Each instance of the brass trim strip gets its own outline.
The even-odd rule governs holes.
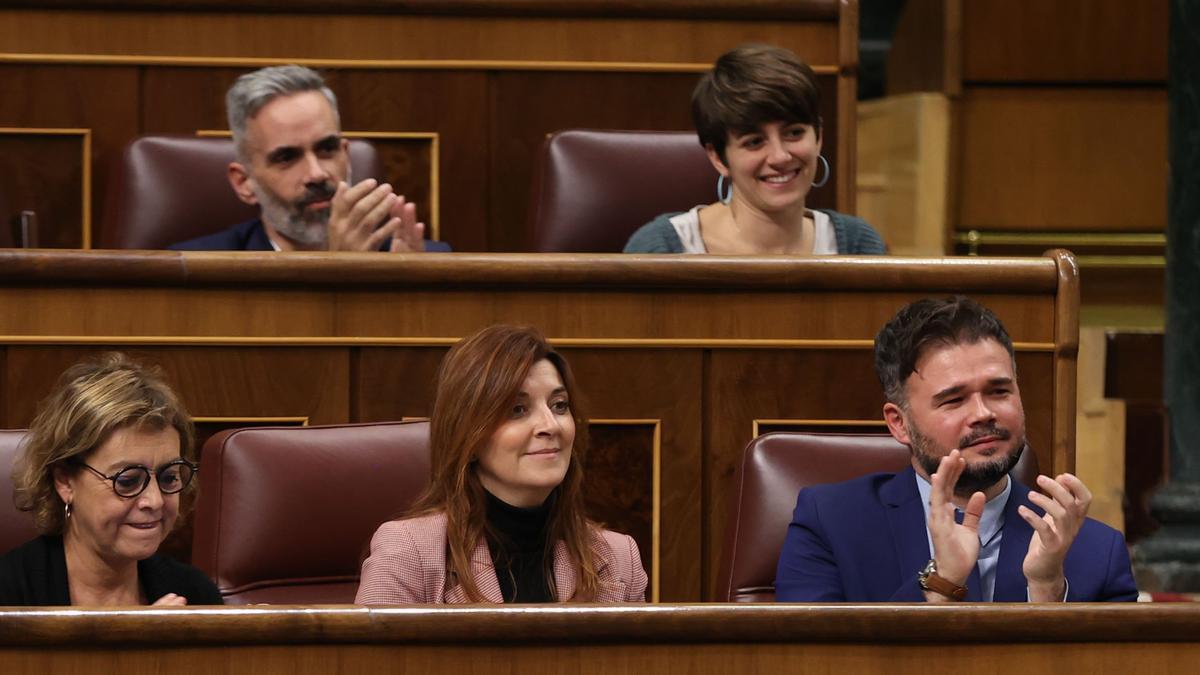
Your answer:
[[[230,416],[192,416],[193,423],[221,423],[221,424],[246,422],[252,425],[257,424],[288,423],[299,423],[300,426],[310,426],[310,417],[306,416],[256,416],[252,417]]]
[[[0,134],[7,135],[79,136],[81,140],[81,230],[80,235],[81,249],[88,250],[92,248],[92,215],[91,208],[92,186],[92,132],[91,128],[0,127]]]
[[[342,136],[348,138],[396,140],[425,140],[430,142],[430,174],[429,178],[430,192],[430,237],[436,241],[440,241],[440,134],[436,132],[365,131],[350,131],[342,130]],[[206,137],[229,138],[231,134],[230,130],[212,129],[201,129],[194,132],[197,137]]]
[[[793,424],[798,425],[802,424],[816,427],[823,426],[835,426],[856,425],[886,428],[886,422],[881,419],[864,420],[860,419],[779,419],[765,418],[752,420],[752,437],[757,438],[760,434],[760,425],[779,424]]]
[[[1165,245],[1166,237],[1164,233],[1151,232],[1143,233],[1126,232],[1122,233],[1106,232],[1047,232],[1027,233],[1007,231],[985,231],[972,229],[956,232],[954,236],[956,243],[971,245],[1051,245],[1070,246],[1074,245],[1103,246],[1146,246]]]
[[[661,419],[613,419],[588,419],[588,425],[653,425],[652,480],[652,524],[651,541],[650,602],[658,603],[660,599],[661,541]]]
[[[556,61],[488,59],[432,59],[428,60],[406,59],[333,59],[242,57],[154,56],[144,55],[0,53],[0,63],[161,66],[180,67],[235,67],[254,68],[292,63],[317,68],[342,69],[449,70],[568,71],[701,73],[711,69],[711,63],[595,61]],[[811,65],[817,75],[838,75],[838,65]]]
[[[1111,255],[1077,255],[1076,260],[1082,268],[1117,269],[1143,269],[1160,270],[1166,268],[1166,260],[1164,256],[1139,256],[1131,255],[1127,256]]]
[[[375,346],[413,346],[426,347],[451,346],[461,340],[461,337],[271,337],[249,336],[130,336],[0,335],[0,344],[126,345],[217,346],[341,346],[352,347]],[[550,343],[564,347],[664,348],[763,349],[873,349],[873,340],[841,339],[732,339],[710,338],[551,338]],[[1056,347],[1053,342],[1014,342],[1014,350],[1024,352],[1054,352]]]

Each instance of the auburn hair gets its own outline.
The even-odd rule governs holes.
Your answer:
[[[413,516],[443,511],[447,519],[447,567],[472,602],[486,602],[476,585],[471,570],[471,556],[482,537],[497,537],[489,528],[486,516],[486,496],[474,462],[506,419],[533,365],[545,359],[554,366],[565,387],[576,431],[566,475],[552,497],[546,532],[544,572],[552,597],[556,595],[551,555],[559,541],[563,542],[578,574],[574,601],[594,600],[598,584],[595,561],[591,546],[595,525],[586,518],[582,492],[583,466],[587,443],[587,425],[573,377],[565,359],[555,351],[536,328],[495,324],[468,337],[453,346],[440,364],[430,426],[431,485],[409,513]]]

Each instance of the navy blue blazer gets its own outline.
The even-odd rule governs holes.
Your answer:
[[[274,251],[260,218],[255,218],[218,232],[174,244],[168,247],[171,250],[210,251],[232,251],[236,250],[255,251]],[[425,252],[450,252],[450,246],[444,242],[425,240]],[[380,250],[387,251],[391,243],[386,241]]]
[[[797,602],[920,602],[926,600],[916,576],[930,558],[924,513],[913,467],[897,473],[876,473],[841,483],[808,487],[800,491],[779,560],[775,585],[777,600]],[[1064,562],[1069,601],[1136,601],[1137,592],[1123,535],[1090,517],[1082,526]],[[1027,585],[1021,567],[1034,531],[1018,514],[1017,507],[1023,504],[1040,515],[1043,511],[1028,500],[1029,489],[1013,479],[1013,487],[1005,509],[994,596],[996,602],[1027,602]],[[978,568],[969,577],[967,601],[981,601]]]

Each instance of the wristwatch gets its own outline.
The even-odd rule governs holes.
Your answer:
[[[922,589],[934,592],[956,601],[962,601],[968,590],[965,586],[960,586],[938,575],[936,561],[931,558],[923,569],[918,574],[918,580]]]

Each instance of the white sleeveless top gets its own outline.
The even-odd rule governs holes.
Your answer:
[[[669,219],[681,242],[684,253],[708,254],[701,235],[698,210],[707,205],[698,205]],[[813,255],[834,255],[838,253],[835,232],[830,217],[824,212],[806,209],[806,215],[812,218],[815,224],[815,235],[813,247]]]

